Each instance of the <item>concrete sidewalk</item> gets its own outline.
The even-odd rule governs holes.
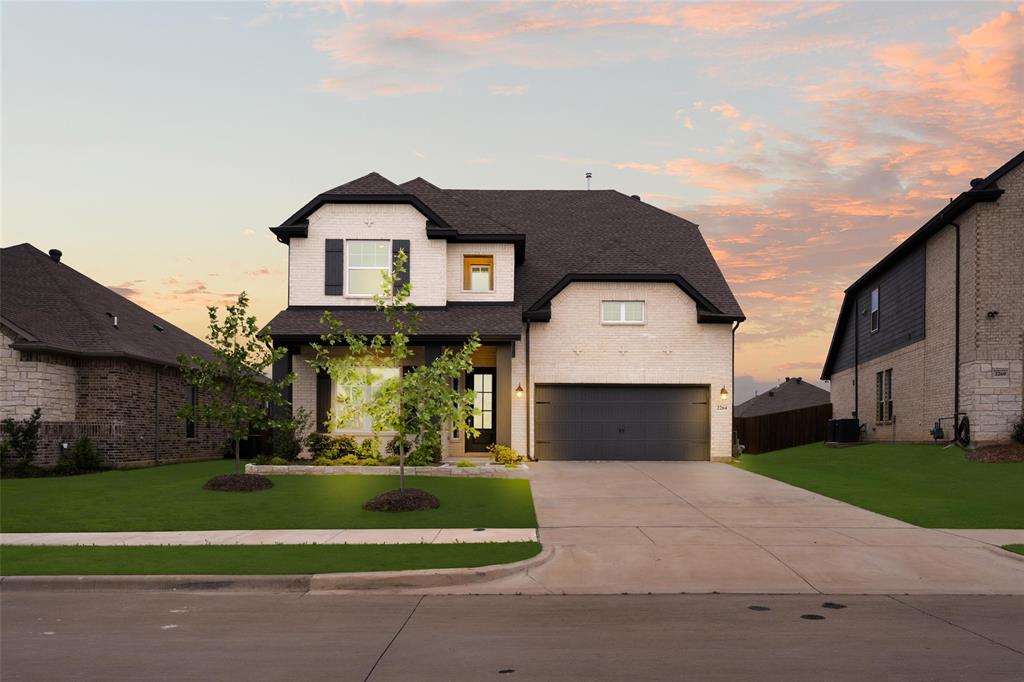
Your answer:
[[[109,546],[184,545],[262,545],[285,544],[431,544],[509,542],[537,542],[537,529],[527,528],[503,528],[483,529],[461,528],[427,529],[319,529],[235,530],[137,532],[25,533],[0,533],[0,545],[86,545]]]

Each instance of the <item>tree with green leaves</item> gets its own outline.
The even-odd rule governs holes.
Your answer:
[[[393,433],[398,446],[400,472],[399,491],[405,492],[405,467],[409,444],[440,451],[442,430],[450,428],[477,434],[469,420],[474,412],[472,391],[459,392],[454,381],[473,369],[472,355],[481,345],[475,332],[460,348],[445,347],[436,359],[422,365],[406,368],[407,360],[415,353],[408,343],[419,325],[419,317],[410,299],[411,283],[402,281],[408,257],[399,250],[391,273],[383,273],[381,291],[374,296],[375,308],[383,313],[391,333],[369,337],[351,332],[327,310],[320,320],[329,329],[313,347],[316,355],[309,365],[330,375],[336,386],[348,388],[339,392],[326,426],[330,432],[356,419],[368,417],[375,440],[379,445],[381,433]]]
[[[265,371],[286,354],[288,349],[273,347],[269,328],[260,331],[255,316],[249,315],[249,298],[243,290],[236,303],[228,305],[222,321],[215,306],[208,307],[209,327],[207,338],[213,349],[212,359],[184,354],[178,357],[184,380],[197,388],[199,395],[195,405],[186,405],[177,414],[184,419],[209,422],[225,428],[229,433],[235,456],[235,475],[241,474],[240,443],[253,431],[280,426],[280,421],[271,417],[272,408],[285,405],[284,390],[296,377],[293,373],[277,381],[266,378]]]

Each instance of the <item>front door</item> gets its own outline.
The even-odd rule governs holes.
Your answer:
[[[474,415],[470,418],[470,422],[478,432],[477,436],[466,435],[466,451],[481,452],[486,450],[488,446],[495,443],[495,368],[490,368],[477,368],[467,375],[467,389],[474,391]]]

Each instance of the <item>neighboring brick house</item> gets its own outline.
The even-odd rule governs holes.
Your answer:
[[[87,433],[95,442],[109,466],[130,467],[219,456],[226,434],[220,429],[200,423],[187,424],[175,414],[186,402],[199,397],[182,379],[177,360],[179,354],[211,356],[211,349],[205,343],[60,262],[61,252],[54,250],[48,255],[27,243],[0,250],[2,289],[0,300],[0,418],[26,419],[37,406],[43,410],[38,465],[55,464],[62,446]]]
[[[953,424],[968,418],[974,442],[1005,441],[1024,405],[1024,151],[987,177],[971,181],[971,189],[962,193],[847,289],[821,378],[830,380],[834,417],[858,417],[864,426],[864,437],[869,440],[929,441],[933,424],[941,419],[945,437],[952,438]]]
[[[294,370],[293,405],[307,407],[321,430],[340,388],[310,368],[311,344],[323,331],[318,318],[326,308],[354,332],[369,334],[389,331],[371,298],[400,249],[408,253],[412,299],[422,316],[411,363],[422,362],[477,331],[484,344],[474,359],[474,371],[460,383],[476,392],[476,438],[447,434],[443,448],[449,457],[482,451],[491,443],[509,444],[534,459],[725,459],[730,458],[734,330],[744,316],[695,224],[615,191],[443,190],[420,178],[398,185],[374,173],[316,196],[272,232],[289,247],[288,306],[269,323],[275,343],[289,348],[290,354],[274,368],[278,377]],[[357,436],[369,435],[365,424],[345,431]]]

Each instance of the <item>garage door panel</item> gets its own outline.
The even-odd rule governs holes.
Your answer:
[[[709,421],[708,388],[703,386],[631,385],[537,385],[535,391],[536,456],[541,459],[582,460],[705,460],[709,458]]]

